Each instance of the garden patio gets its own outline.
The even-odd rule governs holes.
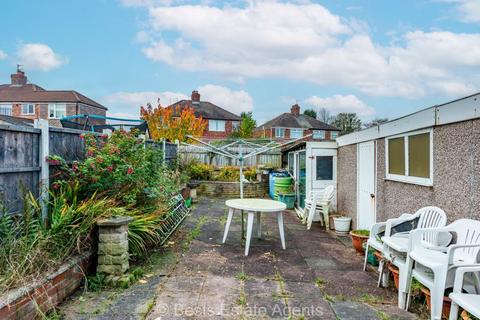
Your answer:
[[[396,295],[394,289],[376,288],[376,272],[362,272],[363,257],[356,254],[347,237],[338,237],[315,224],[308,232],[293,212],[286,212],[285,217],[286,250],[281,249],[275,216],[266,215],[262,217],[264,240],[252,239],[249,257],[244,257],[244,248],[240,245],[241,231],[239,214],[234,217],[226,244],[221,244],[226,217],[225,199],[212,199],[202,198],[195,206],[180,228],[163,249],[155,249],[149,253],[149,259],[140,267],[131,266],[133,270],[140,268],[143,274],[140,280],[128,289],[114,289],[85,292],[81,290],[60,306],[58,314],[66,319],[265,319],[414,319],[418,316],[397,308]]]

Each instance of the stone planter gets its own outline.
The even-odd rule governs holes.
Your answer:
[[[107,281],[111,282],[115,282],[128,271],[129,267],[128,240],[128,223],[134,219],[127,216],[125,217],[119,217],[102,220],[97,223],[99,231],[98,260],[97,273],[102,273],[107,275]]]

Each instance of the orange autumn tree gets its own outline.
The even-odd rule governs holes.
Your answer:
[[[141,118],[147,122],[152,139],[157,140],[164,138],[169,141],[173,141],[178,140],[183,142],[188,140],[187,135],[190,135],[196,137],[202,137],[208,122],[201,117],[195,117],[194,110],[189,106],[183,108],[177,107],[175,110],[170,107],[162,107],[159,102],[157,107],[153,108],[151,104],[147,104],[147,107],[140,107]]]

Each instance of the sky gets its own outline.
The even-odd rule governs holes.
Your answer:
[[[325,108],[333,114],[341,112],[356,112],[364,122],[380,117],[395,118],[431,106],[480,92],[480,0],[408,0],[396,1],[374,0],[279,1],[151,0],[2,0],[0,15],[0,83],[8,83],[17,63],[22,65],[30,81],[47,89],[73,89],[109,107],[109,115],[138,118],[139,106],[159,101],[164,106],[190,96],[191,90],[199,90],[201,97],[237,114],[244,111],[252,111],[259,124],[289,110],[292,104],[299,103],[303,110]]]

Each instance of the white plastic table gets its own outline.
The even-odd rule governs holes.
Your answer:
[[[254,215],[256,212],[258,228],[258,237],[261,238],[261,213],[276,213],[282,246],[284,250],[286,249],[285,242],[283,220],[283,212],[286,208],[286,204],[281,202],[267,199],[248,198],[244,199],[231,199],[226,201],[226,206],[229,208],[228,215],[223,238],[223,243],[227,242],[226,241],[229,229],[235,210],[245,211],[248,213],[247,224],[247,230],[245,250],[245,256],[248,256],[249,249],[253,226]],[[242,223],[243,225],[243,218]]]

